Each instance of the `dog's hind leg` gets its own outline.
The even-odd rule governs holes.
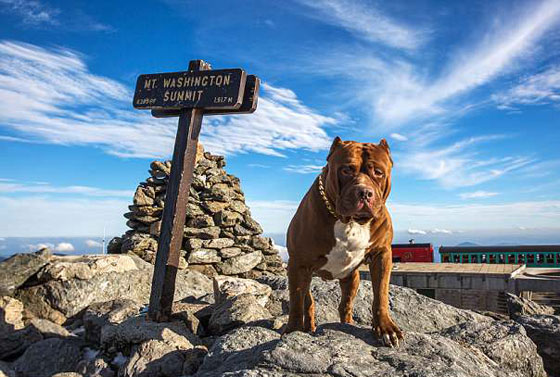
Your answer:
[[[341,289],[341,301],[339,307],[340,321],[343,323],[353,323],[352,315],[353,313],[353,305],[356,294],[359,287],[360,279],[359,272],[357,267],[350,275],[344,278],[339,280],[340,285]]]

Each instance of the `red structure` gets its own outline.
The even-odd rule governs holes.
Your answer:
[[[406,244],[392,244],[392,258],[393,262],[405,263],[408,262],[421,262],[434,263],[434,258],[433,247],[431,243],[410,243]]]

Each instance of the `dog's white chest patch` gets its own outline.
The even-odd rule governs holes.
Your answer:
[[[320,268],[322,270],[330,272],[334,279],[340,279],[345,277],[361,263],[365,255],[366,250],[370,245],[370,222],[362,225],[355,222],[343,223],[338,220],[334,226],[334,236],[336,241],[335,245],[326,256],[328,262]]]

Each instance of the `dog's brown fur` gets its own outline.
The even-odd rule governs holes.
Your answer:
[[[370,246],[365,252],[371,274],[374,299],[373,306],[373,331],[379,337],[383,337],[388,345],[396,345],[403,335],[390,317],[388,307],[388,294],[390,274],[392,269],[391,248],[393,233],[391,218],[385,206],[391,187],[391,174],[392,162],[388,145],[384,139],[378,144],[342,141],[337,137],[334,141],[327,159],[327,166],[323,169],[325,192],[342,222],[348,222],[352,216],[352,208],[344,208],[350,206],[347,193],[357,186],[366,186],[375,193],[371,203]],[[327,255],[335,245],[334,232],[334,225],[337,219],[329,213],[318,189],[318,177],[303,199],[288,229],[287,244],[289,255],[288,272],[290,296],[289,320],[284,332],[301,331],[315,331],[314,302],[310,290],[311,277],[314,273],[325,279],[332,279],[331,273],[320,269],[327,261]],[[352,323],[353,302],[356,295],[360,280],[357,267],[348,275],[339,280],[342,296],[339,308],[340,320],[344,323]],[[352,177],[348,174],[349,170],[340,171],[349,165],[353,171]],[[371,166],[375,166],[376,173],[372,173]],[[377,173],[382,171],[383,175]]]

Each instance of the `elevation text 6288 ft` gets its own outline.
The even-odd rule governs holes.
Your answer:
[[[138,77],[133,103],[134,107],[140,109],[170,109],[193,108],[218,109],[238,109],[242,103],[246,77],[245,71],[241,69],[226,69],[224,70],[190,71],[154,74],[145,74]]]

